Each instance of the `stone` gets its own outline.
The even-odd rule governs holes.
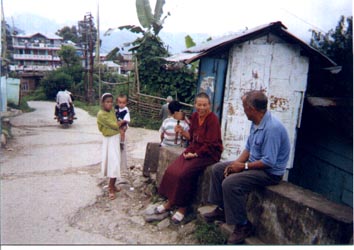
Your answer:
[[[206,206],[203,206],[198,208],[198,212],[202,215],[206,214],[207,213],[212,212],[216,207],[216,205],[210,205]]]
[[[143,175],[147,177],[151,174],[149,173],[155,173],[157,170],[159,155],[160,143],[155,143],[149,142],[151,143],[147,143],[145,156],[143,168]]]
[[[139,242],[135,239],[131,238],[127,238],[126,241],[127,244],[130,245],[137,245],[138,243]]]
[[[182,236],[186,236],[192,234],[195,230],[196,229],[196,225],[192,222],[189,223],[184,225],[181,225],[180,229],[179,227],[178,233]]]
[[[175,161],[183,152],[186,149],[178,147],[171,148],[173,147],[162,147],[158,150],[160,151],[159,156],[157,172],[156,180],[157,184],[157,186],[158,188],[160,184],[165,171],[169,165]]]
[[[153,215],[156,207],[158,206],[155,204],[149,204],[147,208],[146,208],[144,212],[146,216],[147,215]]]
[[[145,225],[145,221],[143,217],[139,216],[134,216],[130,218],[131,221],[136,224],[143,226]]]
[[[3,132],[1,135],[1,146],[4,147],[5,147],[6,143],[7,145],[7,140],[5,135]]]
[[[162,214],[157,214],[145,215],[144,218],[145,216],[145,221],[149,223],[156,221],[161,221],[168,217],[170,213],[166,212]]]
[[[170,242],[177,242],[178,237],[178,233],[175,231],[174,231],[170,233]]]
[[[161,221],[161,222],[157,224],[158,229],[161,231],[166,228],[170,226],[170,222],[169,218],[167,218]]]
[[[140,180],[142,179],[138,177],[136,180],[134,180],[133,184],[132,184],[134,188],[139,188],[143,186],[144,185],[143,180]]]

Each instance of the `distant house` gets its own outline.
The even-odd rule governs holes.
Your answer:
[[[294,165],[297,134],[301,126],[303,109],[306,99],[307,87],[314,83],[310,81],[318,74],[328,75],[341,69],[336,63],[289,32],[281,22],[274,22],[238,33],[219,38],[191,48],[182,53],[171,56],[165,60],[174,63],[183,63],[187,64],[200,59],[199,67],[198,90],[208,93],[212,101],[212,108],[219,118],[222,126],[222,137],[225,149],[222,158],[231,160],[237,158],[244,148],[249,132],[250,124],[243,112],[241,97],[246,92],[252,90],[262,90],[269,96],[269,110],[283,122],[286,127],[290,137],[292,150],[287,168],[290,170]],[[313,166],[304,166],[304,172]],[[350,193],[350,187],[349,183],[346,187]],[[289,171],[284,179],[288,179]],[[316,175],[308,178],[317,178]],[[295,179],[290,176],[291,180]]]
[[[106,66],[110,72],[117,73],[117,74],[121,74],[121,67],[120,65],[115,63],[112,61],[105,61],[101,63]]]
[[[135,63],[134,65],[133,55],[131,54],[122,54],[123,58],[120,63],[121,67],[121,73],[124,74],[128,74],[130,72],[134,71]]]
[[[40,79],[44,76],[45,72],[51,71],[57,69],[61,64],[60,59],[57,53],[60,49],[62,44],[62,38],[55,35],[45,35],[41,33],[37,33],[30,35],[12,35],[13,55],[13,63],[10,67],[10,70],[19,73],[21,80],[21,95],[24,95],[28,92],[32,91],[39,83]]]

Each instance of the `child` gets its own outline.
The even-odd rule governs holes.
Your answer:
[[[120,134],[120,142],[121,150],[125,149],[124,148],[125,140],[125,133],[128,127],[128,125],[130,121],[130,116],[129,109],[126,107],[128,100],[127,96],[124,94],[120,94],[116,99],[116,104],[115,108],[116,116],[118,121],[121,121]]]
[[[120,137],[119,135],[120,131],[121,122],[117,121],[113,108],[113,96],[109,93],[104,93],[101,98],[101,109],[97,115],[97,122],[99,131],[102,133],[103,137],[102,156],[101,171],[103,176],[109,177],[109,198],[112,200],[116,198],[115,193],[120,191],[120,189],[117,189],[115,185],[117,178],[120,178],[120,157],[121,159],[119,147]]]
[[[178,121],[180,120],[177,120],[178,113],[176,112],[180,111],[181,107],[180,103],[177,101],[173,101],[169,103],[168,108],[171,115],[170,117],[166,118],[163,122],[161,127],[159,131],[161,135],[161,146],[177,146],[181,147],[181,137],[179,134],[176,138],[176,134],[175,130],[176,126],[181,126],[184,131],[189,131],[189,126],[184,120]]]

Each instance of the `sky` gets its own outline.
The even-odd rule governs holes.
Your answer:
[[[171,15],[166,20],[163,31],[174,32],[201,33],[207,33],[215,37],[224,35],[274,21],[281,21],[288,27],[289,31],[305,40],[310,38],[309,28],[325,32],[335,27],[341,15],[352,16],[352,0],[346,0],[225,0],[167,0],[164,9],[165,14],[169,11]],[[34,14],[51,19],[63,25],[72,25],[78,23],[88,11],[97,17],[97,2],[100,6],[100,27],[102,32],[110,28],[130,24],[139,25],[135,8],[135,0],[12,0],[3,0],[6,17],[20,15],[26,13]],[[153,11],[156,0],[150,0]]]

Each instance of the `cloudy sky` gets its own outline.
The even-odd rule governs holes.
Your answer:
[[[289,31],[304,39],[310,36],[309,29],[315,29],[323,31],[327,31],[335,26],[338,20],[340,15],[348,16],[352,15],[352,0],[250,0],[166,0],[166,4],[164,8],[165,13],[170,12],[171,16],[167,18],[164,29],[166,31],[173,32],[208,33],[214,36],[218,36],[245,29],[245,27],[251,28],[258,25],[274,21],[281,20],[289,29]],[[3,0],[4,4],[5,14],[7,17],[30,13],[45,17],[54,20],[60,24],[76,24],[87,12],[91,12],[95,17],[97,12],[97,2],[99,1],[100,5],[100,14],[101,30],[105,31],[109,28],[129,24],[139,24],[136,16],[135,5],[135,0],[18,0]],[[150,0],[153,9],[156,0]]]

